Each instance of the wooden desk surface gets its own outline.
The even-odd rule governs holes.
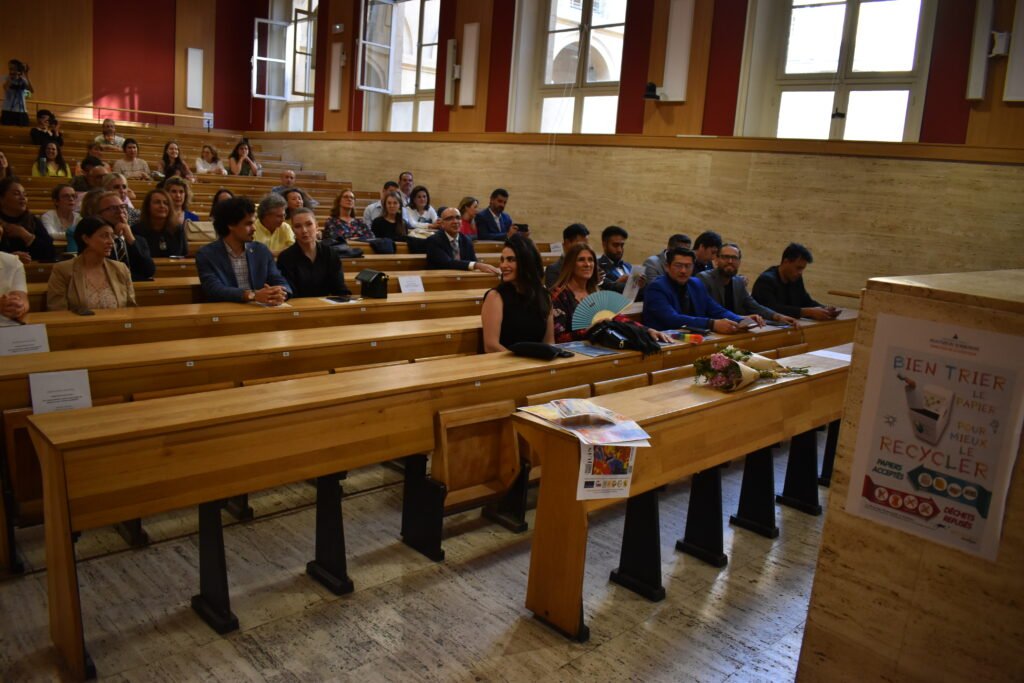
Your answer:
[[[478,314],[485,289],[390,294],[387,299],[363,299],[344,304],[328,303],[319,298],[297,298],[280,307],[264,307],[257,304],[209,303],[151,306],[98,310],[91,316],[82,316],[69,311],[32,312],[27,319],[28,324],[46,324],[51,351],[202,337],[211,337],[265,331],[449,317]]]

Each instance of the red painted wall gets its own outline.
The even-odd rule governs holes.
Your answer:
[[[251,59],[253,47],[254,18],[268,16],[268,0],[216,0],[216,10],[214,88],[214,125],[219,128],[231,128],[243,130],[265,130],[265,101],[251,97]]]
[[[627,7],[616,127],[616,133],[625,134],[642,134],[643,125],[645,102],[643,98],[647,82],[654,8],[652,0],[631,0]]]
[[[173,2],[140,4],[125,12],[124,3],[111,0],[95,0],[93,7],[93,83],[94,103],[98,105],[97,116],[122,120],[174,124],[173,118],[131,114],[126,112],[104,111],[101,106],[174,112],[175,56],[175,6]]]
[[[747,0],[716,0],[714,8],[709,65],[702,129],[703,135],[732,136],[734,131],[747,11]]]
[[[963,0],[959,2],[942,2],[938,4],[930,67],[919,139],[919,142],[959,144],[965,144],[970,112],[970,104],[965,98],[968,76],[975,8],[975,1]]]
[[[488,86],[485,132],[507,132],[507,126],[513,43],[513,32],[512,28],[515,24],[516,0],[494,0],[490,50],[490,80]]]

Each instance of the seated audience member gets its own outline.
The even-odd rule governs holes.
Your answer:
[[[716,268],[705,271],[696,276],[705,286],[710,296],[723,307],[739,315],[749,317],[759,325],[763,327],[765,319],[793,325],[799,325],[796,319],[776,312],[756,301],[747,290],[746,278],[738,274],[741,261],[741,250],[736,243],[725,243],[720,249],[716,261]]]
[[[281,180],[281,184],[272,188],[272,191],[284,195],[287,191],[296,190],[301,193],[303,203],[302,205],[309,208],[316,208],[320,203],[313,199],[303,190],[296,185],[296,175],[295,170],[287,169],[282,172]]]
[[[201,154],[200,158],[196,159],[196,173],[201,175],[205,174],[220,175],[226,175],[229,173],[219,158],[217,151],[214,147],[208,144],[204,144],[201,149]]]
[[[89,191],[83,200],[82,205],[83,218],[94,217],[102,219],[111,226],[113,233],[113,247],[110,257],[125,264],[129,269],[133,281],[143,281],[152,279],[155,273],[155,265],[150,254],[148,244],[145,240],[137,238],[131,228],[127,216],[127,208],[117,192],[100,190]]]
[[[171,199],[174,211],[182,217],[182,220],[199,221],[199,216],[188,209],[190,205],[193,197],[190,183],[179,177],[173,177],[165,180],[162,184],[162,188],[166,190]]]
[[[481,313],[484,349],[485,353],[504,351],[518,342],[542,342],[550,344],[554,342],[553,310],[550,294],[541,284],[540,257],[533,242],[520,236],[513,236],[507,240],[501,252],[499,269],[501,281],[497,287],[489,290],[484,296]]]
[[[652,255],[645,260],[643,265],[644,269],[644,277],[647,282],[652,282],[659,277],[666,273],[667,263],[667,255],[670,250],[678,247],[690,249],[692,243],[689,237],[684,234],[675,234],[669,238],[667,248],[660,253]]]
[[[388,181],[384,183],[380,196],[380,200],[374,202],[368,205],[364,211],[363,216],[363,220],[367,225],[371,225],[375,219],[382,215],[383,211],[383,203],[386,197],[394,192],[398,192],[399,186],[397,182],[393,181]]]
[[[711,331],[724,334],[737,332],[740,328],[738,324],[743,318],[727,310],[712,299],[701,281],[691,276],[695,260],[693,251],[681,248],[669,250],[667,273],[646,286],[643,315],[644,324],[660,330],[668,330],[684,328]]]
[[[169,257],[174,256],[187,257],[189,253],[188,241],[182,215],[173,208],[173,202],[167,190],[155,189],[148,192],[143,202],[141,215],[137,222],[131,223],[131,228],[138,239],[143,240],[147,243],[150,255],[154,257]]]
[[[340,259],[334,254],[329,245],[317,240],[319,229],[312,209],[303,207],[294,210],[292,226],[296,241],[278,256],[277,265],[281,273],[289,283],[294,297],[305,297],[342,296],[351,294],[345,283]]]
[[[16,177],[9,163],[5,154],[0,150],[0,179],[11,177]]]
[[[778,312],[794,318],[802,317],[817,320],[829,320],[838,316],[841,310],[832,306],[826,306],[815,301],[806,290],[801,276],[807,265],[814,261],[809,249],[798,243],[791,243],[784,249],[780,265],[771,267],[762,273],[755,282],[753,294],[758,301]]]
[[[426,239],[426,257],[428,269],[442,269],[473,270],[498,275],[499,269],[489,264],[477,261],[472,242],[469,238],[459,232],[460,216],[456,208],[450,207],[443,210],[440,222],[442,228]]]
[[[393,192],[384,198],[382,214],[373,220],[371,228],[376,238],[387,238],[396,241],[404,242],[408,240],[407,235],[408,227],[401,204],[402,200],[400,192]]]
[[[211,201],[211,205],[209,217],[212,222],[214,209],[219,202],[225,199],[232,198],[235,196],[231,190],[224,188],[220,188],[213,197]]]
[[[37,113],[37,125],[30,132],[31,143],[40,146],[52,141],[62,148],[64,141],[57,120],[49,110],[45,109],[40,109]]]
[[[110,171],[108,167],[100,158],[90,155],[84,158],[80,165],[82,175],[77,175],[71,180],[71,184],[78,194],[77,200],[81,201],[81,195],[92,189],[98,189],[102,188],[103,179]]]
[[[102,132],[94,138],[94,142],[105,147],[114,148],[119,150],[123,149],[125,138],[117,134],[115,123],[112,119],[106,118],[102,124]]]
[[[350,240],[369,241],[375,237],[370,227],[360,218],[356,217],[355,208],[356,199],[353,191],[345,189],[336,197],[324,229],[324,241],[331,245],[340,245]]]
[[[54,142],[45,142],[40,147],[37,163],[33,165],[31,173],[32,177],[64,177],[70,179],[72,176],[71,169],[64,159],[62,153],[61,148]]]
[[[475,224],[477,231],[477,239],[482,240],[493,240],[502,241],[516,232],[512,219],[504,210],[508,202],[509,194],[504,188],[497,188],[491,193],[488,208],[475,216]]]
[[[126,138],[123,147],[124,155],[122,159],[115,161],[113,165],[113,172],[122,174],[126,179],[143,180],[149,180],[151,176],[151,171],[147,161],[139,157],[139,149],[137,141],[132,138]]]
[[[624,251],[628,233],[624,228],[612,225],[602,231],[602,243],[603,253],[597,264],[605,276],[599,288],[622,293],[634,266],[624,260]],[[639,285],[642,288],[646,282],[641,278]]]
[[[589,231],[585,225],[581,223],[573,223],[563,229],[562,236],[562,254],[556,262],[546,267],[544,273],[545,286],[549,288],[553,287],[561,271],[565,255],[572,247],[579,243],[586,243],[589,235]]]
[[[68,184],[62,183],[55,186],[51,192],[51,198],[55,208],[44,213],[40,218],[49,235],[55,240],[68,240],[68,246],[67,251],[74,253],[74,241],[70,234],[81,219],[81,215],[73,210],[76,198],[76,191]]]
[[[140,215],[138,210],[133,207],[132,200],[136,197],[129,187],[127,180],[124,175],[116,172],[106,174],[102,180],[102,189],[118,193],[123,205],[126,207],[126,211],[129,224],[136,222]]]
[[[412,192],[414,185],[414,180],[412,171],[407,171],[400,172],[399,179],[399,192],[401,193],[403,201],[403,208],[411,203]]]
[[[429,229],[435,229],[440,227],[437,211],[431,206],[429,190],[423,186],[417,186],[412,189],[407,210],[407,219],[412,228]]]
[[[75,232],[78,254],[76,258],[58,263],[52,269],[47,288],[47,310],[66,310],[77,311],[122,308],[136,305],[131,275],[127,266],[111,257],[114,246],[114,230],[108,223],[98,217],[86,217],[77,225]]]
[[[228,163],[228,170],[230,175],[241,176],[252,176],[254,177],[262,175],[262,166],[256,162],[249,143],[247,139],[242,139],[235,147],[229,156]]]
[[[0,316],[8,320],[23,321],[29,310],[29,303],[24,266],[19,258],[12,254],[0,252]]]
[[[693,271],[693,275],[713,268],[713,261],[716,256],[722,244],[722,240],[719,234],[713,231],[706,231],[699,234],[694,244],[694,252],[695,258]]]
[[[15,178],[3,178],[0,182],[0,251],[15,254],[24,264],[33,261],[51,261],[56,257],[53,241],[41,220],[30,213],[24,188]]]
[[[578,305],[589,295],[597,291],[600,278],[596,254],[587,243],[581,242],[573,246],[565,255],[562,269],[552,291],[554,332],[556,343],[584,340],[589,329],[572,330],[572,319]],[[672,341],[669,337],[654,329],[647,329],[648,334],[654,341]],[[613,319],[629,324],[636,324],[629,317],[618,315]]]
[[[195,180],[194,176],[187,164],[182,158],[180,154],[180,148],[177,142],[172,140],[165,144],[163,154],[158,166],[157,171],[162,174],[165,178],[178,177],[189,180],[190,182]]]
[[[265,305],[280,305],[291,293],[290,286],[277,268],[271,251],[263,244],[254,241],[254,205],[247,197],[236,197],[220,201],[214,208],[214,227],[220,239],[202,247],[196,255],[196,265],[204,292],[208,301],[255,302]]]
[[[280,193],[286,202],[286,213],[285,211],[286,220],[290,222],[294,211],[305,206],[303,200],[303,196],[300,190],[296,189],[290,189]]]
[[[277,253],[294,244],[295,240],[291,226],[286,221],[286,201],[280,194],[270,193],[261,200],[257,208],[257,218],[254,228],[254,240],[265,245],[273,252]]]
[[[470,196],[466,196],[459,202],[458,209],[461,217],[460,228],[460,232],[472,239],[476,239],[477,233],[474,221],[476,215],[479,207],[479,201],[474,197]]]

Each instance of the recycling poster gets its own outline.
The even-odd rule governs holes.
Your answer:
[[[994,561],[998,550],[1006,498],[1019,446],[1024,413],[1024,361],[1019,337],[887,314],[878,315],[846,503],[846,512]]]

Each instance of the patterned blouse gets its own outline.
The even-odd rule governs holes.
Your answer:
[[[326,221],[323,238],[331,237],[341,241],[355,240],[360,241],[368,241],[376,238],[369,226],[361,218],[353,218],[348,221],[342,218],[331,217]]]
[[[552,300],[555,343],[563,343],[573,341],[581,341],[586,339],[590,329],[572,330],[572,318],[579,303],[575,295],[569,287],[564,286],[551,291]],[[617,321],[637,325],[635,321],[626,316],[616,315],[613,319]]]

